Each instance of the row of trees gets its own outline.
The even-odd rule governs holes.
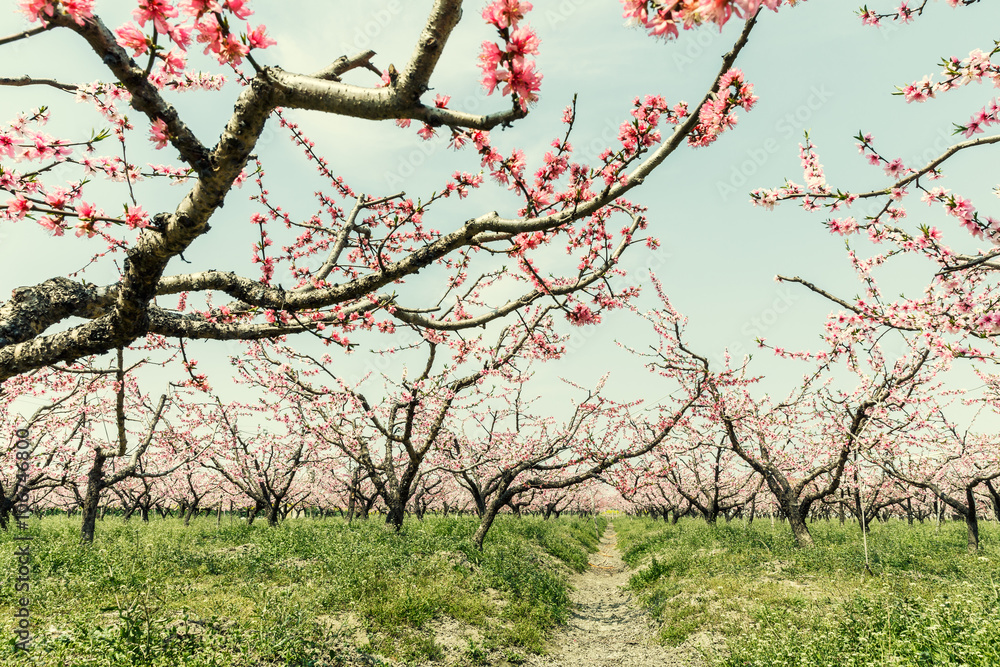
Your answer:
[[[596,326],[614,310],[636,309],[639,289],[619,268],[622,255],[657,246],[643,208],[627,199],[662,163],[713,143],[758,101],[737,63],[764,9],[796,4],[779,0],[699,0],[672,3],[624,0],[625,15],[661,38],[679,37],[679,29],[746,19],[740,32],[696,103],[669,101],[656,94],[637,99],[616,140],[592,163],[577,162],[570,139],[576,120],[575,103],[566,109],[553,148],[530,174],[522,150],[501,150],[489,130],[519,123],[539,96],[538,37],[528,23],[532,4],[518,0],[489,1],[481,15],[492,33],[476,59],[487,91],[509,99],[490,114],[476,115],[450,108],[447,94],[426,99],[447,43],[463,18],[462,0],[435,0],[405,65],[378,67],[373,52],[341,55],[309,75],[257,63],[272,42],[262,25],[238,29],[252,14],[248,2],[142,2],[125,24],[112,31],[89,1],[21,2],[34,27],[0,39],[0,47],[57,33],[87,46],[107,82],[85,85],[32,76],[0,79],[2,85],[72,92],[110,129],[57,139],[40,130],[53,111],[43,105],[0,130],[4,225],[31,218],[58,237],[71,230],[88,248],[92,275],[117,276],[94,284],[54,264],[51,279],[17,289],[0,307],[0,403],[8,433],[25,428],[33,435],[28,475],[16,475],[20,460],[5,456],[0,522],[26,497],[81,506],[84,540],[92,540],[100,506],[113,496],[147,514],[153,496],[182,498],[190,511],[237,497],[275,523],[285,508],[306,503],[384,509],[389,523],[467,494],[481,518],[480,545],[498,512],[601,477],[630,499],[668,486],[708,517],[749,502],[778,507],[801,545],[811,545],[807,516],[853,495],[855,512],[865,524],[898,484],[912,502],[928,492],[968,520],[970,549],[977,547],[977,493],[993,493],[1000,470],[990,437],[974,430],[967,410],[994,411],[1000,382],[982,369],[983,397],[951,396],[940,379],[954,359],[990,360],[997,330],[994,248],[955,252],[932,225],[906,230],[904,201],[916,190],[978,239],[995,242],[1000,226],[963,196],[929,184],[952,158],[1000,141],[995,135],[971,139],[998,122],[995,100],[959,128],[969,138],[922,167],[880,154],[870,135],[858,136],[861,153],[893,181],[884,188],[856,193],[830,187],[811,142],[801,147],[806,184],[754,191],[761,206],[796,200],[808,210],[839,211],[868,200],[881,202],[870,216],[827,218],[831,233],[881,244],[872,257],[848,254],[865,287],[865,295],[846,300],[800,277],[788,278],[837,304],[818,352],[772,352],[807,368],[801,381],[774,399],[746,360],[728,360],[719,368],[682,338],[683,320],[657,285],[659,305],[644,315],[658,339],[647,365],[670,398],[655,406],[576,386],[562,396],[563,420],[542,413],[533,397],[531,365],[563,356],[563,326]],[[358,191],[292,119],[293,111],[421,126],[420,136],[475,153],[481,174],[457,171],[424,196]],[[258,144],[268,123],[286,132],[319,183],[313,214],[290,214],[274,199]],[[394,346],[416,372],[387,377],[376,393],[367,378],[348,380],[334,356],[293,341],[293,333],[343,348],[406,329],[416,342]],[[922,101],[971,82],[1000,81],[993,50],[947,60],[942,81],[924,80],[899,89],[908,101]],[[215,145],[206,145],[170,100],[192,90],[230,97],[233,109]],[[226,244],[249,228],[252,262],[238,272],[199,267],[170,275],[187,252],[227,233]],[[191,338],[238,341],[233,362],[241,400],[227,399],[189,354]],[[934,276],[918,298],[886,299],[878,275],[906,255],[931,261]],[[481,211],[455,224],[444,200],[468,198],[484,185],[484,174],[509,191],[511,215]],[[173,182],[186,189],[174,207],[149,214],[136,197],[143,180]],[[250,224],[235,228],[220,212],[236,184],[252,189]],[[135,164],[137,132],[180,156],[173,166]],[[884,14],[863,10],[863,22],[909,21],[924,13],[926,4]],[[187,53],[193,35],[232,82],[201,72],[200,55]],[[141,388],[158,365],[175,380],[156,396]],[[101,142],[118,142],[105,156],[95,153]]]
[[[15,408],[18,398],[8,390],[3,415],[10,430],[26,427],[34,435],[29,477],[19,483],[12,464],[1,481],[6,509],[33,493],[36,503],[82,508],[82,539],[92,541],[99,506],[113,504],[146,517],[153,506],[183,506],[188,513],[235,503],[274,525],[293,507],[343,508],[352,518],[379,509],[397,530],[408,513],[468,508],[482,519],[475,540],[480,546],[498,512],[563,502],[565,490],[596,480],[609,484],[636,507],[675,513],[691,507],[711,522],[738,510],[780,512],[801,546],[812,545],[807,518],[840,505],[856,515],[865,526],[888,507],[906,507],[919,513],[932,501],[966,518],[970,550],[978,548],[978,518],[989,501],[996,507],[1000,463],[991,437],[976,431],[971,409],[989,410],[996,398],[992,393],[953,395],[941,379],[948,365],[917,346],[889,361],[883,353],[885,342],[868,338],[864,356],[859,345],[840,345],[820,353],[787,355],[810,370],[780,399],[759,392],[762,377],[752,375],[750,359],[716,369],[683,340],[684,321],[660,289],[661,308],[632,316],[646,322],[657,343],[647,352],[633,351],[652,374],[649,385],[669,397],[649,406],[637,397],[610,398],[603,381],[591,389],[569,385],[561,395],[563,420],[539,409],[532,364],[558,353],[563,340],[553,332],[550,308],[538,309],[532,318],[502,329],[488,345],[486,334],[453,347],[428,339],[403,354],[424,356],[416,374],[405,371],[373,391],[370,377],[349,385],[331,371],[329,357],[310,355],[279,343],[254,342],[234,361],[247,400],[223,402],[180,345],[171,364],[188,375],[155,400],[141,391],[137,377],[153,356],[175,351],[146,346],[131,368],[121,352],[110,368],[79,364],[25,375],[23,389],[42,405],[25,421]],[[964,430],[948,413],[967,418]]]
[[[173,352],[146,346],[139,361],[128,368],[121,350],[113,368],[79,364],[22,375],[25,394],[43,404],[23,423],[13,381],[7,389],[3,417],[34,434],[27,478],[17,478],[14,464],[3,481],[4,509],[43,490],[49,503],[81,505],[83,540],[92,541],[100,500],[116,499],[147,514],[150,506],[171,497],[192,511],[236,498],[241,505],[248,502],[273,525],[289,508],[306,504],[349,508],[364,516],[377,504],[385,509],[387,523],[399,529],[408,510],[422,513],[435,500],[464,506],[457,496],[466,495],[483,522],[474,539],[480,545],[500,510],[532,502],[561,502],[561,491],[596,478],[623,461],[646,455],[665,442],[701,394],[703,370],[688,362],[678,339],[666,354],[680,365],[667,376],[676,384],[677,398],[657,406],[653,418],[633,413],[638,402],[619,403],[603,395],[603,382],[594,389],[568,391],[565,422],[538,412],[529,397],[532,362],[558,353],[562,340],[552,332],[551,307],[543,307],[530,319],[502,329],[492,343],[466,338],[457,347],[426,339],[413,352],[425,353],[419,373],[386,380],[376,396],[362,380],[350,386],[331,372],[329,356],[311,356],[280,343],[251,343],[234,363],[249,400],[223,402],[189,359],[182,343],[175,359],[161,362],[186,369],[188,379],[175,383],[155,402],[142,392],[136,379],[153,354]]]

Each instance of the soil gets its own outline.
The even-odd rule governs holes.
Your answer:
[[[552,638],[548,655],[534,656],[526,663],[532,667],[706,667],[705,652],[718,648],[717,642],[708,634],[694,635],[678,647],[666,647],[656,643],[657,628],[641,607],[638,600],[626,587],[631,573],[620,557],[613,525],[609,525],[602,538],[598,553],[591,555],[589,571],[571,578],[573,611],[567,625]]]

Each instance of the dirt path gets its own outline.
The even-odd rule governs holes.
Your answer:
[[[553,638],[549,655],[534,658],[527,663],[534,667],[550,666],[623,667],[704,667],[696,646],[669,648],[652,643],[657,631],[632,593],[625,588],[631,573],[621,559],[613,526],[609,525],[602,539],[598,553],[591,556],[589,571],[571,578],[570,582],[574,590],[571,594],[575,609],[566,627]]]

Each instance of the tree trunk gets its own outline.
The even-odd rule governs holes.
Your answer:
[[[391,526],[397,531],[401,530],[405,516],[405,507],[403,503],[394,498],[392,503],[387,503],[388,507],[387,506],[386,524]]]
[[[358,514],[359,519],[367,521],[378,495],[373,493],[372,496],[366,499],[362,499]]]
[[[794,537],[798,546],[804,548],[810,548],[814,546],[814,542],[807,525],[805,513],[800,505],[796,503],[786,502],[783,508],[787,518]]]
[[[973,487],[966,487],[966,496],[968,511],[965,515],[968,537],[967,549],[970,554],[977,553],[979,546],[979,536],[978,515]]]
[[[502,505],[498,503],[493,503],[483,514],[481,518],[480,524],[473,538],[473,543],[477,550],[482,551],[484,540],[496,517],[500,508]]]
[[[992,500],[994,515],[996,520],[1000,523],[1000,493],[993,484],[991,480],[987,480],[985,484]]]
[[[87,483],[82,510],[81,541],[88,544],[93,542],[100,501],[100,495],[103,488],[103,466],[107,457],[95,452],[95,458],[87,477]]]
[[[247,522],[248,525],[252,525],[259,512],[264,508],[264,504],[259,501],[255,501],[255,505],[248,511]]]

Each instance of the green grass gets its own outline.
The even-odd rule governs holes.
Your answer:
[[[726,649],[711,657],[716,664],[731,667],[896,665],[901,666],[1000,666],[1000,531],[995,524],[982,525],[981,552],[972,556],[965,552],[965,524],[947,522],[938,531],[932,523],[912,525],[900,521],[873,525],[869,535],[871,574],[867,573],[859,526],[820,521],[809,525],[817,544],[813,550],[797,549],[787,526],[759,520],[751,525],[738,521],[713,527],[692,518],[673,525],[647,520],[617,520],[615,526],[626,562],[640,569],[629,582],[661,624],[661,640],[676,645],[697,632],[708,632],[725,641]]]
[[[16,651],[9,630],[0,645],[0,665],[176,666],[323,665],[353,664],[362,652],[414,663],[443,658],[444,648],[435,641],[433,623],[449,619],[473,630],[467,652],[469,665],[503,655],[512,664],[544,649],[545,638],[568,613],[567,574],[586,568],[587,554],[597,546],[593,520],[500,517],[480,553],[470,543],[477,522],[472,518],[428,517],[424,522],[408,521],[398,535],[376,520],[348,525],[340,520],[292,520],[274,528],[202,519],[185,528],[177,519],[125,523],[114,518],[99,524],[95,543],[88,548],[78,545],[78,521],[52,517],[32,523],[31,616],[34,640],[30,654]],[[5,579],[0,608],[6,631],[12,625],[15,597],[12,579]],[[13,535],[0,533],[0,565],[6,573],[15,571]]]

